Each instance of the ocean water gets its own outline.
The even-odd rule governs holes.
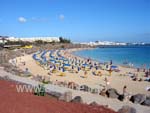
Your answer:
[[[79,51],[74,52],[74,54],[79,56],[81,57],[90,58],[97,61],[102,62],[107,62],[111,60],[112,60],[114,64],[124,65],[123,64],[123,62],[125,62],[131,63],[135,66],[133,67],[142,67],[143,64],[145,64],[147,68],[150,68],[150,46],[128,46],[124,47],[113,47],[97,48],[89,50],[85,50]]]

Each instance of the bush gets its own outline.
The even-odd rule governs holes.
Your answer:
[[[46,92],[45,93],[45,89],[43,85],[38,85],[38,87],[35,87],[34,91],[34,95],[43,96],[45,96]]]
[[[61,43],[70,43],[72,42],[68,39],[62,38],[64,37],[59,37],[60,44]]]

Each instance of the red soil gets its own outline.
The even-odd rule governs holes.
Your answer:
[[[83,104],[75,103],[69,103],[61,101],[56,100],[55,98],[51,98],[48,96],[43,97],[39,96],[36,96],[30,93],[17,93],[16,87],[14,82],[10,82],[2,80],[0,80],[0,113],[117,113],[115,112],[102,106],[91,106]]]

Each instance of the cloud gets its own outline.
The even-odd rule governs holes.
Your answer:
[[[60,14],[59,17],[60,20],[64,20],[65,16],[62,14]]]
[[[27,19],[23,17],[19,17],[18,20],[19,22],[24,23],[28,20]]]

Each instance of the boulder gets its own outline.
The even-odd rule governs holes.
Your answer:
[[[145,98],[147,99],[142,103],[141,104],[143,105],[150,106],[150,96]]]
[[[125,95],[119,95],[118,98],[118,100],[123,101],[125,97],[123,96]]]
[[[83,103],[83,101],[81,97],[82,96],[76,96],[75,98],[71,100],[71,102],[78,103]]]
[[[123,106],[122,108],[118,110],[118,113],[136,113],[136,109],[132,107],[128,106]]]
[[[0,75],[0,80],[10,80],[9,76],[6,75],[2,77]]]
[[[146,99],[146,95],[142,94],[137,94],[132,96],[131,95],[130,101],[134,103],[139,104],[143,103]]]
[[[106,95],[111,98],[118,98],[119,96],[119,95],[116,89],[112,88],[111,88],[106,91]]]
[[[63,95],[61,93],[50,91],[52,92],[47,92],[47,94],[58,99]]]
[[[91,106],[98,106],[99,104],[94,101],[89,104]]]

